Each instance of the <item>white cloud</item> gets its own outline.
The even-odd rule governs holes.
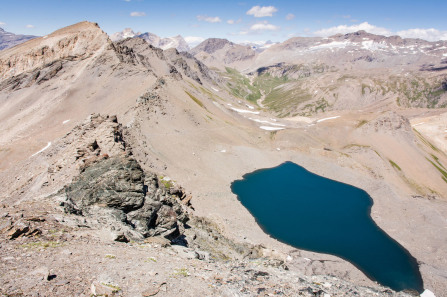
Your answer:
[[[370,33],[381,35],[385,35],[387,36],[392,35],[391,31],[385,28],[379,27],[372,25],[367,22],[362,22],[364,23],[349,26],[347,25],[341,25],[333,27],[322,29],[315,32],[313,33],[317,36],[320,36],[325,37],[334,35],[339,33],[343,34],[355,32],[362,30],[366,31]]]
[[[132,12],[131,11],[130,16],[135,17],[139,17],[146,16],[146,13],[144,12]]]
[[[243,31],[239,32],[239,35],[255,34],[260,33],[263,31],[275,31],[280,29],[280,27],[269,23],[266,21],[262,22],[259,22],[255,24],[252,25],[247,31]]]
[[[236,24],[242,22],[242,19],[240,18],[237,20],[232,20],[234,19],[227,20],[227,23],[231,25]]]
[[[432,28],[428,29],[424,29],[414,28],[416,29],[411,29],[399,31],[396,34],[404,38],[418,38],[430,41],[432,41],[447,40],[447,31],[442,31]]]
[[[278,11],[278,9],[273,6],[265,6],[261,7],[259,6],[255,6],[248,10],[246,14],[249,15],[253,15],[253,16],[258,18],[261,17],[272,17],[274,13]]]
[[[286,20],[291,20],[295,18],[295,15],[291,13],[290,13],[286,15]]]
[[[186,42],[187,42],[190,47],[192,47],[199,44],[200,43],[206,39],[202,37],[191,36],[187,36],[184,38]]]
[[[253,25],[250,27],[250,31],[263,31],[268,30],[272,31],[280,29],[279,28],[279,27],[274,25],[267,22],[263,22],[261,23],[257,23]]]
[[[25,28],[33,28],[36,26],[29,24],[25,26],[27,27]]]
[[[447,40],[447,31],[441,31],[437,29],[433,28],[425,29],[418,28],[403,30],[396,32],[394,32],[386,28],[376,26],[372,25],[367,22],[362,22],[364,23],[349,26],[347,25],[342,25],[334,27],[327,28],[316,31],[313,34],[317,36],[325,37],[334,35],[339,33],[343,34],[355,32],[362,30],[366,31],[373,34],[383,35],[387,36],[396,35],[400,36],[403,38],[418,38],[430,41]]]
[[[0,22],[0,26],[6,25],[6,23],[2,22]]]
[[[123,0],[126,2],[131,2],[131,0]]]
[[[198,21],[203,21],[211,23],[219,23],[223,21],[218,16],[214,17],[210,17],[205,15],[198,15],[197,18]]]

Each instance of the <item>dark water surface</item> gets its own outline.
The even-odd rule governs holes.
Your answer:
[[[397,291],[408,289],[417,290],[420,294],[423,290],[423,284],[416,260],[399,244],[378,227],[371,218],[370,213],[373,202],[369,195],[361,189],[313,174],[302,167],[290,162],[286,162],[275,168],[260,170],[244,175],[242,180],[234,181],[231,186],[232,192],[236,194],[243,205],[250,211],[264,231],[280,241],[301,249],[335,255],[347,260],[353,264],[362,271],[370,278]]]

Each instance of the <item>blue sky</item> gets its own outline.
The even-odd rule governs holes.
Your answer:
[[[338,1],[320,0],[295,1],[283,0],[259,1],[240,0],[236,1],[170,0],[42,0],[0,0],[0,27],[17,34],[45,35],[62,27],[84,20],[97,22],[106,33],[110,34],[130,27],[136,32],[151,32],[164,37],[172,36],[180,34],[189,41],[198,41],[210,37],[225,38],[236,42],[251,41],[283,41],[293,36],[327,36],[337,33],[345,33],[364,29],[372,33],[387,35],[397,34],[407,37],[418,37],[430,40],[447,39],[447,0],[404,1],[398,0],[355,1],[351,0]]]

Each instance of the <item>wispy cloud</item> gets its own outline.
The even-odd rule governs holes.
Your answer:
[[[191,36],[187,36],[184,38],[186,42],[187,42],[190,47],[192,47],[199,44],[200,43],[206,39],[202,37]]]
[[[29,29],[34,28],[35,28],[35,26],[30,24],[29,24],[25,26],[27,27],[25,28],[31,28]]]
[[[253,6],[253,7],[245,13],[248,15],[253,15],[253,16],[258,18],[263,17],[272,17],[274,13],[278,11],[278,9],[273,6]]]
[[[280,27],[269,23],[266,21],[262,22],[259,22],[255,24],[252,25],[248,30],[239,32],[239,35],[256,34],[261,33],[264,31],[276,31],[280,29]]]
[[[0,22],[0,26],[6,25],[6,23],[2,22]]]
[[[373,34],[383,35],[387,36],[396,35],[400,36],[404,38],[418,38],[430,41],[447,40],[447,31],[443,31],[433,28],[426,29],[420,28],[416,28],[398,31],[394,32],[386,28],[380,27],[370,24],[367,22],[362,22],[364,23],[353,25],[343,25],[322,29],[315,32],[314,31],[314,35],[319,36],[325,37],[337,34],[339,33],[344,34],[358,31],[363,30]]]
[[[131,0],[123,0],[126,2],[131,2]]]
[[[286,15],[286,20],[293,20],[295,17],[295,15],[291,13],[290,13]]]
[[[130,15],[132,17],[141,17],[146,16],[146,13],[145,12],[141,12],[135,11],[137,12],[131,12]]]
[[[242,22],[242,19],[235,20],[231,19],[230,19],[226,21],[228,22],[227,23],[231,25],[236,24]]]
[[[197,20],[199,21],[203,21],[211,23],[219,23],[223,21],[219,18],[221,17],[215,16],[217,17],[212,17],[204,15],[197,15]]]
[[[325,37],[337,34],[339,33],[344,34],[358,31],[362,30],[366,31],[370,33],[389,36],[390,35],[392,35],[392,32],[388,29],[372,25],[367,22],[362,22],[364,23],[349,26],[347,25],[341,25],[333,27],[322,29],[314,32],[315,35]]]

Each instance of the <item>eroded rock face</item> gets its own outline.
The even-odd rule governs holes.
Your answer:
[[[188,219],[184,210],[175,197],[170,194],[163,186],[159,186],[157,177],[154,173],[146,175],[136,160],[125,154],[108,158],[104,158],[83,169],[79,176],[75,178],[73,182],[65,188],[66,200],[63,204],[65,212],[99,218],[98,222],[102,222],[118,233],[116,238],[129,237],[136,240],[151,236],[162,236],[171,240],[176,238],[182,234],[183,223]]]
[[[86,22],[82,22],[77,24],[60,29],[45,37],[34,39],[28,42],[6,50],[0,53],[0,79],[7,79],[35,69],[59,60],[82,60],[92,56],[99,50],[108,46],[112,43],[108,38],[107,34],[102,31],[97,24]]]

